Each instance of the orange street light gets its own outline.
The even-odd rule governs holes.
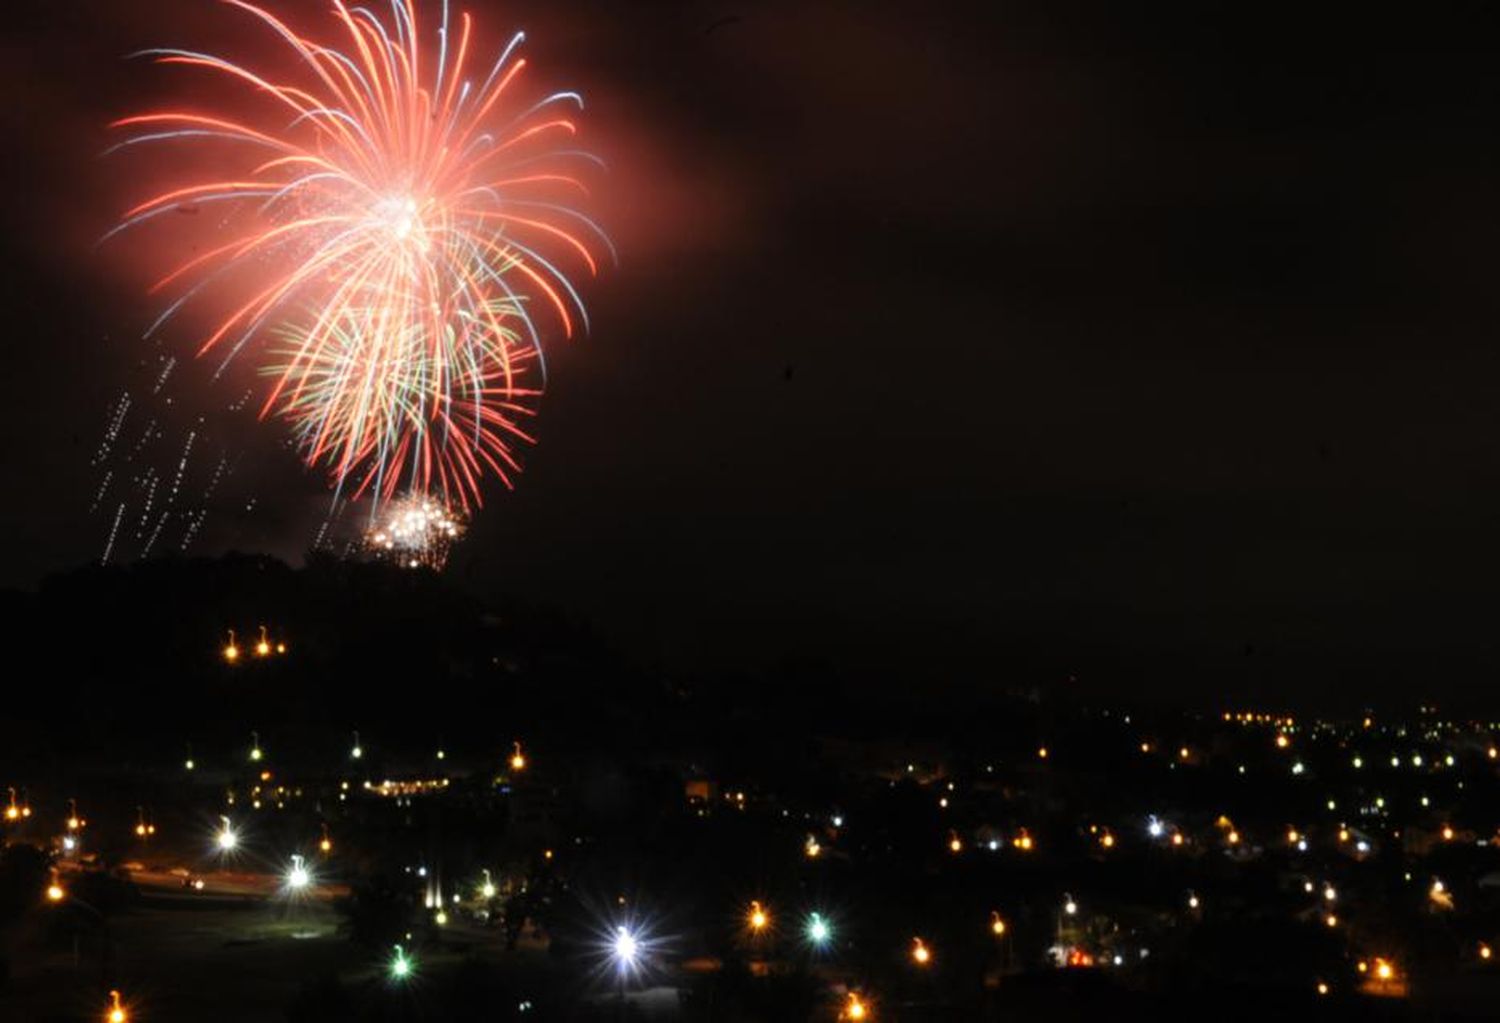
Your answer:
[[[116,990],[110,990],[110,1004],[107,1008],[104,1019],[106,1023],[128,1023],[129,1016],[121,1001],[120,991]]]
[[[228,641],[222,649],[222,656],[226,662],[232,664],[237,662],[241,652],[233,629],[228,629]]]
[[[922,938],[918,937],[913,940],[913,944],[911,954],[914,963],[920,967],[925,967],[929,965],[931,960],[931,953]]]
[[[527,766],[527,760],[523,752],[521,742],[518,740],[513,743],[513,753],[509,761],[511,769],[518,772],[524,770]]]
[[[855,993],[848,993],[848,999],[840,1018],[844,1020],[857,1021],[864,1021],[872,1018],[866,1003]]]
[[[769,916],[759,901],[752,901],[747,918],[748,927],[754,933],[762,933],[769,925]]]
[[[259,638],[255,646],[255,654],[259,657],[267,657],[271,652],[271,644],[268,638],[266,626],[262,624],[259,628]]]
[[[992,911],[990,921],[990,928],[993,935],[997,937],[1003,936],[1006,932],[1007,928],[1006,923],[1000,915],[998,911]]]

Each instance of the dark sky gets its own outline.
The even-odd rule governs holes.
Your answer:
[[[611,163],[596,208],[621,249],[621,263],[589,289],[593,335],[552,347],[550,388],[517,491],[493,491],[452,571],[483,590],[520,592],[588,616],[642,657],[678,665],[749,665],[800,657],[930,679],[1061,679],[1148,696],[1488,697],[1500,654],[1493,636],[1500,562],[1500,351],[1495,343],[1500,95],[1492,4],[1432,2],[1387,15],[1379,5],[1066,3],[652,3],[557,0],[471,6],[492,31],[525,26],[538,75],[588,94],[586,140]],[[3,376],[4,583],[21,585],[100,555],[102,523],[87,515],[90,454],[148,316],[133,255],[91,246],[134,190],[141,165],[100,160],[106,121],[174,83],[122,54],[146,45],[238,43],[217,4],[74,0],[13,11],[0,54],[6,144],[0,205],[7,371]],[[270,421],[248,429],[260,505],[234,542],[294,557],[306,545],[323,483],[295,468]]]

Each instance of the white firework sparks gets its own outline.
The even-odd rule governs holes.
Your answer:
[[[430,495],[411,494],[392,502],[382,510],[382,521],[366,535],[365,547],[372,556],[408,568],[424,567],[436,570],[443,567],[453,546],[464,533],[463,519]]]

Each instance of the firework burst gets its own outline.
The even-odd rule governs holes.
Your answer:
[[[423,567],[438,570],[443,567],[453,546],[463,535],[465,523],[462,516],[451,511],[429,496],[414,494],[390,502],[384,507],[382,522],[366,534],[364,546],[370,556],[407,568]]]
[[[177,49],[148,51],[159,62],[217,76],[243,90],[254,117],[188,108],[148,112],[114,122],[132,135],[117,146],[210,144],[236,162],[230,172],[155,195],[127,210],[112,235],[182,209],[223,208],[227,237],[172,268],[151,287],[154,294],[175,295],[149,334],[192,300],[221,308],[198,353],[221,351],[225,363],[269,331],[281,338],[262,415],[276,411],[290,418],[308,464],[325,466],[339,487],[380,500],[404,489],[438,493],[464,508],[481,501],[480,477],[492,472],[508,483],[516,467],[506,440],[526,437],[514,424],[524,400],[537,394],[517,382],[524,361],[541,356],[543,308],[567,337],[588,321],[567,266],[596,273],[599,251],[612,252],[601,230],[573,204],[588,193],[576,174],[598,160],[571,146],[578,128],[566,112],[583,104],[576,92],[557,92],[530,103],[517,100],[525,60],[516,55],[524,36],[518,33],[484,74],[471,76],[473,22],[465,11],[454,26],[445,0],[436,26],[423,23],[415,0],[391,0],[387,17],[332,0],[338,41],[330,45],[300,35],[270,12],[240,0],[224,0],[280,39],[292,60],[284,72],[257,71],[218,56]]]

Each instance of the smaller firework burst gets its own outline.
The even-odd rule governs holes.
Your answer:
[[[377,560],[387,561],[404,568],[427,568],[438,571],[444,566],[453,546],[463,534],[465,524],[462,517],[431,496],[413,493],[389,503],[381,509],[381,522],[366,534],[364,546],[369,555]]]

